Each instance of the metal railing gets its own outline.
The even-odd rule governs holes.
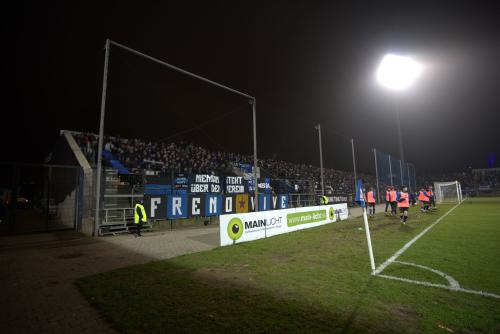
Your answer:
[[[289,207],[298,207],[313,206],[318,204],[317,196],[313,193],[300,193],[296,194],[289,194]]]
[[[127,207],[123,208],[109,208],[103,209],[103,213],[104,220],[99,226],[99,235],[114,234],[126,232],[135,229],[134,218],[134,208]],[[149,222],[143,225],[143,230],[151,229],[152,226]]]
[[[133,221],[134,215],[134,209],[129,207],[125,208],[110,208],[104,209],[104,221],[102,225],[108,225],[114,223],[125,223],[131,221]]]

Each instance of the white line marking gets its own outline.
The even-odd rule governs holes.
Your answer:
[[[415,237],[406,244],[392,256],[377,268],[373,273],[373,275],[378,275],[389,265],[393,262],[401,255],[414,243],[420,238],[437,224],[462,203],[463,201],[457,204],[449,210],[442,216],[429,226],[421,232]]]
[[[460,288],[460,284],[452,277],[438,270],[425,266],[413,263],[406,262],[400,261],[394,261],[392,262],[397,263],[405,265],[412,266],[423,269],[428,270],[444,278],[448,281],[450,287],[455,289],[459,289]]]
[[[440,288],[452,291],[457,291],[500,299],[500,295],[494,293],[483,291],[467,289],[460,287],[459,283],[452,277],[444,273],[432,268],[412,263],[400,261],[396,259],[403,254],[407,249],[421,237],[437,224],[462,203],[465,199],[453,207],[428,227],[411,240],[375,270],[372,275],[389,279],[394,280],[426,286]],[[431,271],[445,278],[450,284],[449,286],[441,284],[437,284],[428,282],[415,280],[399,277],[382,274],[381,273],[390,263],[398,263],[413,266]]]
[[[399,277],[382,274],[378,274],[377,277],[381,277],[389,279],[394,280],[426,286],[440,288],[452,291],[458,291],[473,294],[491,297],[495,298],[500,299],[500,295],[488,292],[466,289],[460,287],[456,288],[450,286],[422,281],[413,280]]]

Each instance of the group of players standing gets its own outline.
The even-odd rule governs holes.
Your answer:
[[[385,209],[386,215],[390,206],[391,210],[391,215],[395,216],[397,213],[397,208],[399,208],[400,216],[400,222],[405,225],[408,218],[408,213],[410,206],[414,206],[417,205],[417,199],[420,203],[422,212],[428,212],[431,208],[435,208],[435,199],[432,187],[422,188],[417,193],[409,193],[406,186],[401,187],[400,191],[397,191],[394,186],[387,186],[385,193],[385,200],[386,204]],[[368,192],[365,192],[365,202],[367,203],[368,213],[371,216],[375,215],[376,199],[376,193],[372,186]]]

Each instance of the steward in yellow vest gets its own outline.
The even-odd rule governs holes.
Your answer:
[[[324,205],[328,204],[329,200],[328,197],[323,195],[323,196],[320,197],[321,204]]]
[[[135,204],[134,211],[134,222],[136,225],[136,237],[138,237],[142,236],[141,233],[141,229],[144,223],[147,223],[147,218],[144,206],[142,200],[139,201],[139,202]]]

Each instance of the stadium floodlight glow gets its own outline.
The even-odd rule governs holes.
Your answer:
[[[403,90],[409,87],[419,76],[422,70],[422,66],[410,57],[391,54],[387,54],[382,60],[377,70],[376,76],[379,83],[388,88],[394,90]]]

